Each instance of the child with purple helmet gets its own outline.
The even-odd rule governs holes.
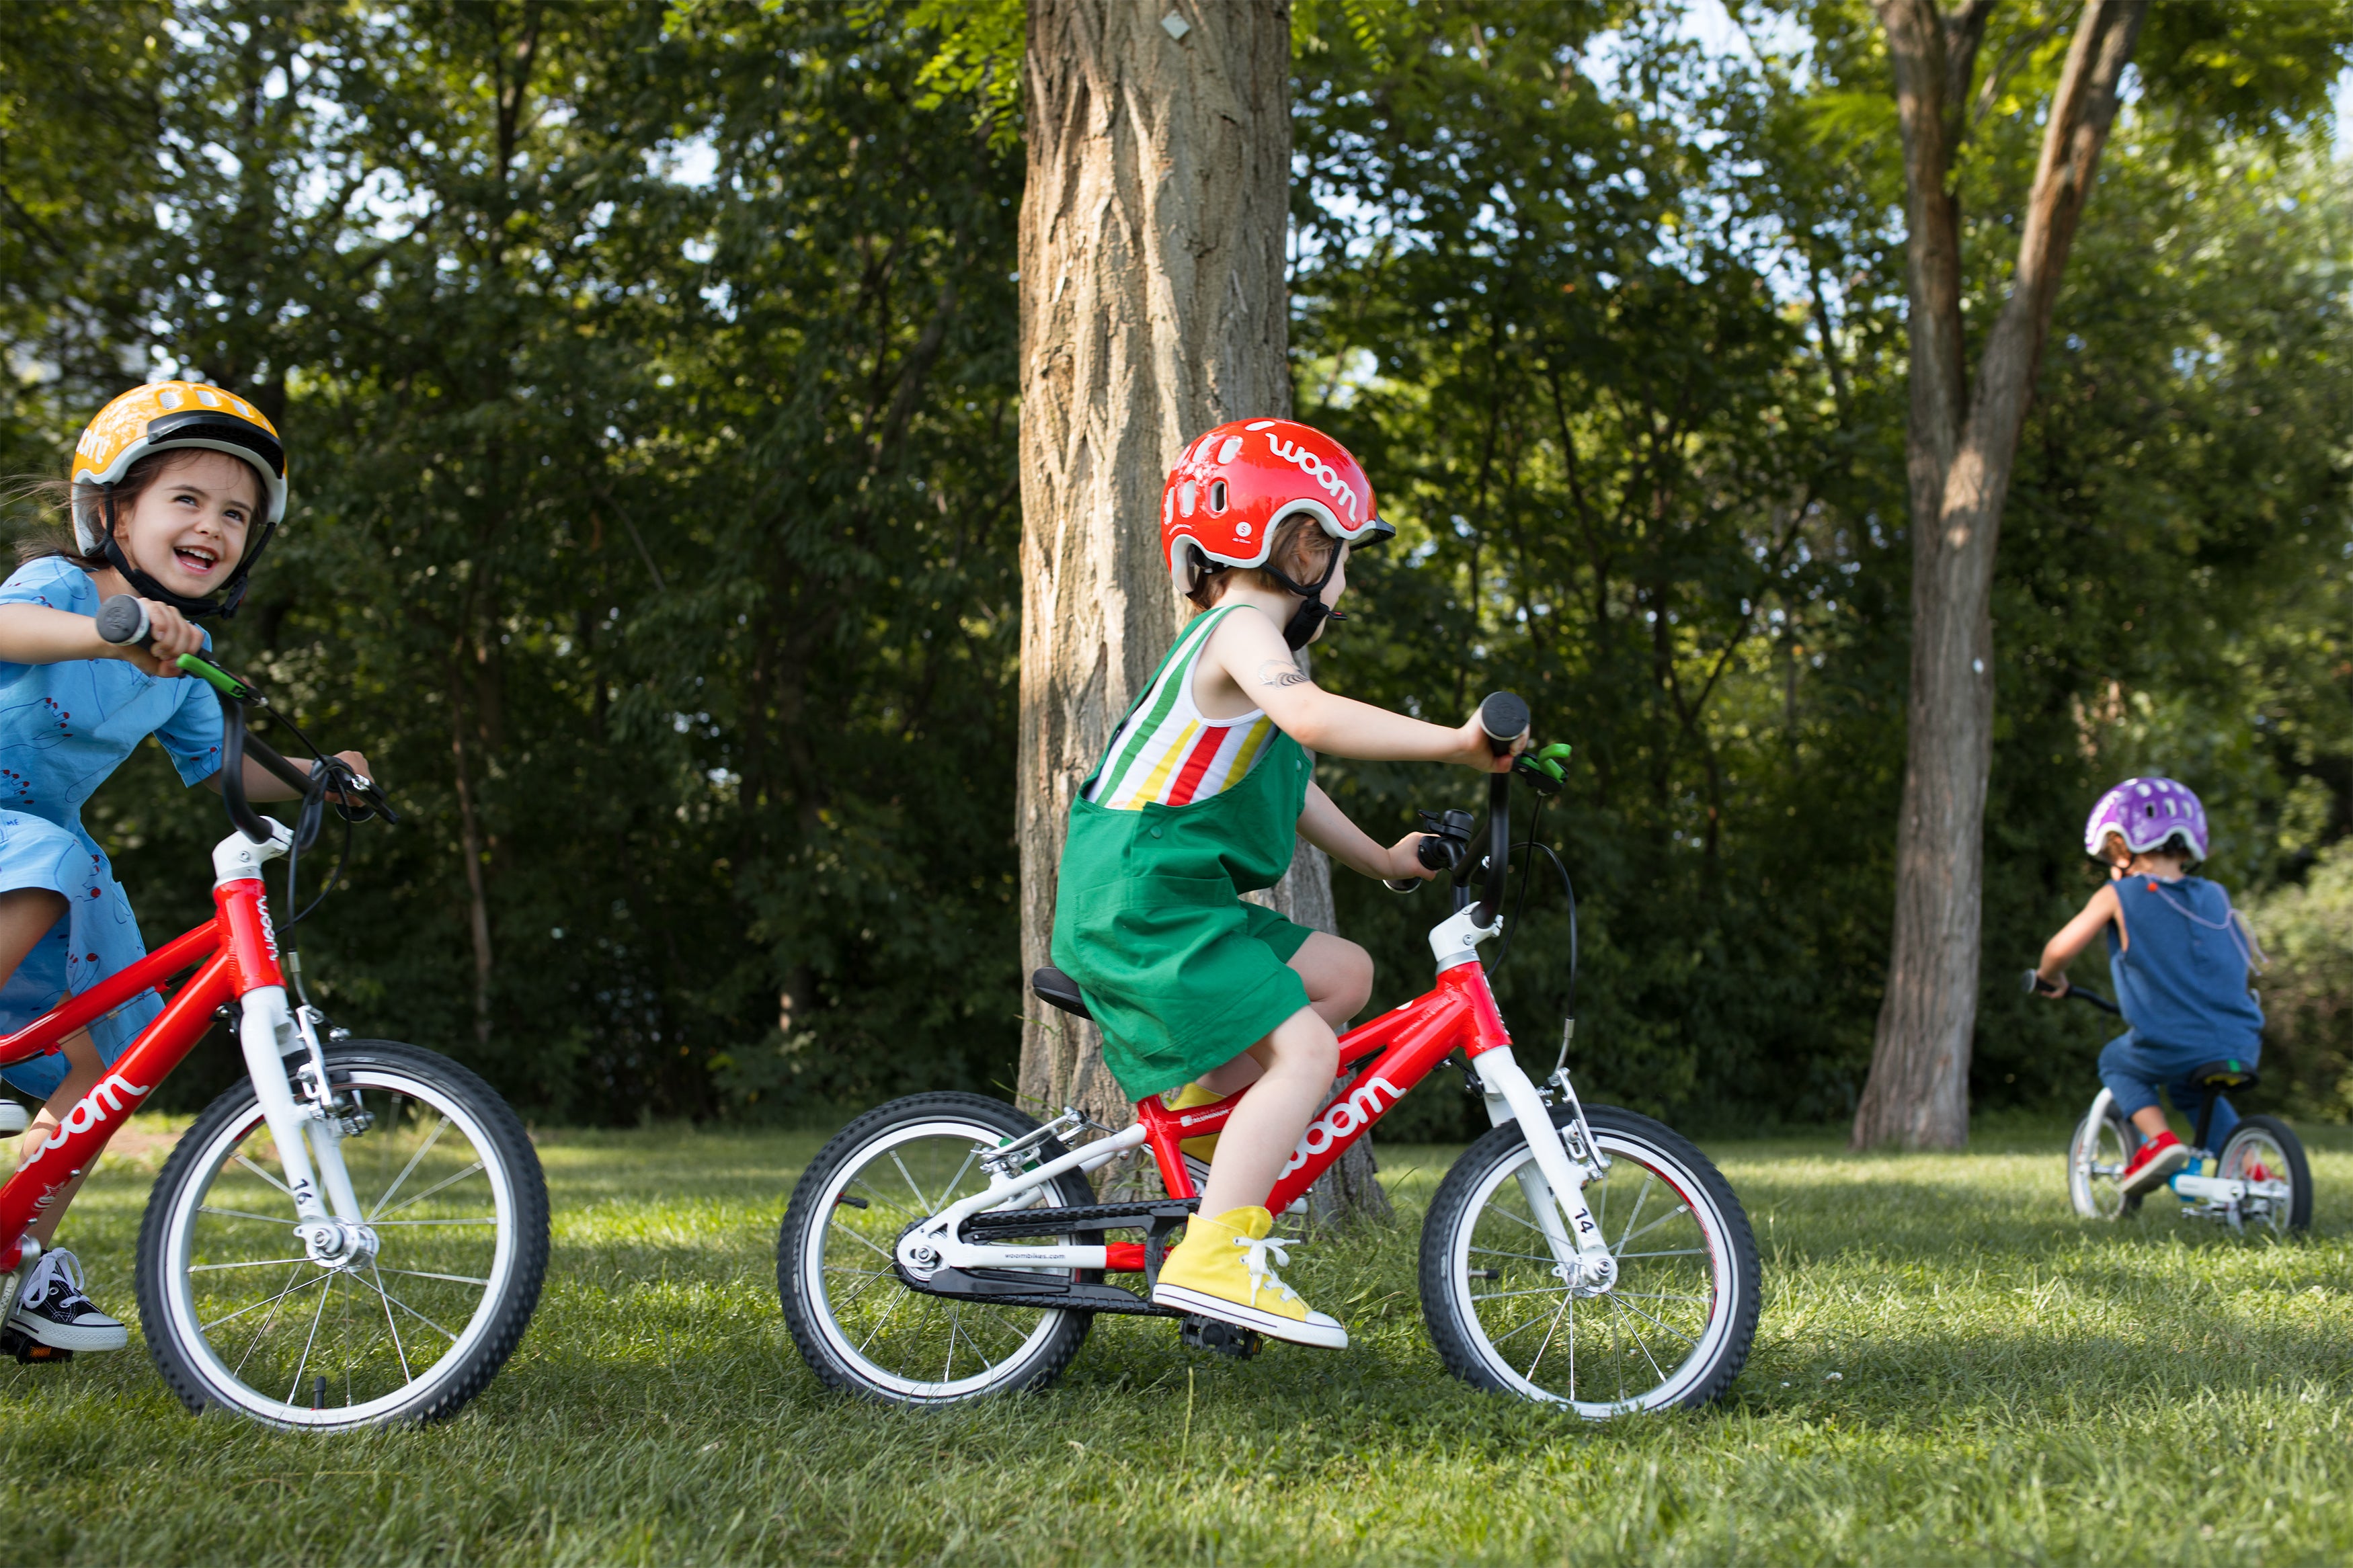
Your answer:
[[[2085,852],[2108,867],[2110,880],[2046,946],[2037,971],[2053,999],[2067,994],[2066,967],[2099,935],[2105,934],[2118,1004],[2129,1027],[2099,1056],[2099,1076],[2146,1141],[2120,1176],[2123,1192],[2133,1196],[2155,1190],[2189,1161],[2189,1152],[2168,1128],[2158,1100],[2160,1084],[2194,1124],[2209,1092],[2188,1077],[2200,1065],[2230,1058],[2253,1065],[2259,1058],[2263,1016],[2247,979],[2263,962],[2251,932],[2221,885],[2188,872],[2209,853],[2207,815],[2195,794],[2176,780],[2151,776],[2128,779],[2103,795],[2085,824]],[[2227,1100],[2217,1094],[2209,1132],[2211,1146],[2221,1148],[2239,1117]]]

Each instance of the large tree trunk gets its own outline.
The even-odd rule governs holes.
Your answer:
[[[1989,0],[1976,0],[1948,14],[1928,0],[1878,0],[1895,73],[1908,191],[1911,377],[1908,458],[1914,574],[1907,764],[1899,826],[1893,952],[1869,1079],[1852,1126],[1854,1146],[1960,1147],[1968,1139],[1968,1090],[1981,950],[1982,822],[1990,754],[1994,683],[1990,596],[2003,502],[2060,280],[2117,107],[2116,89],[2147,10],[2147,0],[2087,0],[2049,112],[2042,156],[2028,202],[2010,293],[1987,338],[1971,394],[1963,351],[1959,218],[1950,174]]]
[[[1049,962],[1059,860],[1071,801],[1119,719],[1166,650],[1184,617],[1159,552],[1157,508],[1166,472],[1186,439],[1221,421],[1290,412],[1284,251],[1290,180],[1289,7],[1276,0],[1029,0],[1028,32],[1028,174],[1020,226],[1022,567],[1024,586],[1018,794],[1024,973]],[[1049,1110],[1073,1103],[1108,1124],[1124,1123],[1130,1107],[1103,1064],[1093,1026],[1032,1004],[1025,1028],[1018,1091]],[[1332,930],[1328,865],[1304,848],[1274,899],[1303,923]],[[1372,1187],[1368,1150],[1359,1179],[1346,1188]]]

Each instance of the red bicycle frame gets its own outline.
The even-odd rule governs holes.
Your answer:
[[[10,1238],[0,1251],[0,1274],[16,1268],[25,1257],[27,1229],[75,1177],[90,1168],[114,1133],[200,1041],[220,1011],[257,988],[283,985],[262,881],[259,878],[225,879],[215,887],[216,917],[79,994],[69,998],[16,1033],[0,1038],[0,1068],[58,1052],[72,1034],[189,968],[200,965],[95,1087],[70,1109],[58,1127],[0,1188],[0,1237]]]
[[[1481,963],[1475,958],[1440,971],[1433,990],[1351,1030],[1338,1043],[1342,1072],[1356,1068],[1345,1087],[1309,1126],[1265,1204],[1279,1215],[1301,1196],[1405,1095],[1459,1048],[1470,1059],[1511,1044]],[[1157,1094],[1136,1103],[1136,1113],[1169,1196],[1181,1202],[1198,1195],[1178,1148],[1182,1141],[1218,1132],[1250,1090],[1246,1089],[1211,1105],[1171,1111]],[[1106,1269],[1140,1272],[1145,1268],[1145,1247],[1140,1243],[1112,1243],[1106,1247]]]

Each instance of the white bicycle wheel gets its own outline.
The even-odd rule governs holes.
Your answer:
[[[548,1256],[548,1202],[537,1155],[512,1110],[477,1076],[438,1054],[390,1042],[347,1042],[326,1052],[332,1081],[374,1120],[341,1145],[375,1249],[331,1265],[313,1261],[294,1234],[297,1216],[273,1138],[248,1082],[222,1094],[179,1142],[152,1195],[140,1238],[139,1294],[144,1332],[160,1372],[191,1410],[218,1405],[278,1427],[331,1430],[429,1420],[451,1415],[487,1384],[517,1344],[537,1302]]]
[[[894,1100],[857,1119],[821,1151],[798,1181],[778,1235],[779,1296],[791,1336],[813,1372],[835,1389],[902,1405],[944,1405],[1050,1384],[1076,1355],[1092,1324],[1092,1313],[935,1297],[909,1288],[893,1259],[897,1240],[908,1226],[988,1187],[979,1155],[1034,1130],[1039,1123],[1013,1107],[976,1095],[943,1091]],[[1058,1206],[1079,1206],[1095,1201],[1084,1178],[1072,1172],[1048,1184],[1043,1197]],[[1071,1243],[1079,1237],[1043,1234],[1020,1239]],[[1064,1152],[1050,1141],[1037,1155],[1042,1163]],[[1062,1271],[1062,1279],[1087,1279],[1082,1271]]]
[[[2125,1194],[2120,1184],[2121,1174],[2143,1140],[2126,1117],[2116,1110],[2104,1094],[2078,1125],[2072,1142],[2068,1160],[2070,1198],[2076,1214],[2084,1217],[2116,1221],[2138,1210],[2143,1195]]]
[[[1499,1125],[1464,1152],[1442,1182],[1424,1223],[1419,1289],[1428,1326],[1448,1370],[1475,1384],[1568,1407],[1591,1420],[1672,1406],[1694,1407],[1720,1395],[1737,1376],[1751,1346],[1761,1303],[1760,1266],[1751,1228],[1731,1187],[1697,1147],[1653,1120],[1614,1107],[1588,1106],[1588,1123],[1612,1166],[1583,1193],[1619,1265],[1614,1287],[1584,1294],[1564,1284],[1540,1219],[1553,1201],[1518,1124]]]

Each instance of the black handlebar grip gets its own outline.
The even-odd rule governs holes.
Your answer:
[[[1492,753],[1498,756],[1508,754],[1514,742],[1530,728],[1530,711],[1525,701],[1510,692],[1497,692],[1490,695],[1482,702],[1479,714]]]
[[[152,630],[144,603],[132,595],[117,595],[105,599],[97,616],[97,628],[102,640],[111,645],[147,647],[151,641]]]
[[[2026,994],[2038,994],[2045,988],[2037,968],[2030,968],[2024,973],[2023,983],[2023,989]]]

